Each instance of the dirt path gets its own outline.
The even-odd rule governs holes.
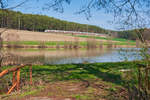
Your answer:
[[[27,100],[74,100],[76,99],[68,98],[55,98],[43,97],[32,97]]]
[[[11,97],[4,100],[127,100],[128,98],[126,89],[122,88],[124,87],[116,86],[112,88],[112,84],[108,83],[105,82],[100,80],[95,80],[97,81],[63,81],[51,83],[46,85],[46,88],[44,88],[41,90],[35,93],[28,95],[24,96],[26,97],[19,96]],[[115,88],[114,90],[112,89]]]

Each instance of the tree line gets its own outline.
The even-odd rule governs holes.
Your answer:
[[[136,31],[132,30],[128,30],[124,31],[118,31],[117,36],[117,37],[131,40],[136,40],[137,38],[137,36]]]
[[[90,32],[97,33],[110,34],[111,32],[112,36],[114,36],[118,38],[122,38],[132,40],[136,40],[137,36],[136,32],[134,30],[120,31],[112,31],[101,28],[97,26],[84,24],[74,23],[76,22],[70,22],[58,19],[44,15],[32,14],[23,14],[23,13],[10,10],[0,10],[0,27],[3,28],[5,27],[14,29],[25,30],[34,31],[38,31],[42,32],[47,29],[52,30],[58,30],[71,31]]]
[[[135,40],[141,38],[142,38],[142,40],[149,41],[150,39],[150,29],[148,28],[139,28],[141,29],[137,29],[122,31],[118,31],[117,33],[117,37],[131,40]],[[143,42],[144,42],[145,41],[143,41]]]
[[[61,20],[51,17],[49,17],[45,15],[41,15],[35,14],[37,15],[31,14],[24,14],[20,12],[17,12],[9,10],[0,10],[0,26],[1,28],[5,27],[15,29],[25,30],[34,31],[43,31],[47,29],[52,30],[57,30],[74,31],[86,32],[89,31],[87,32],[102,33],[107,33],[107,30],[104,29],[97,26],[91,25],[81,24],[73,22],[69,22],[67,21]]]

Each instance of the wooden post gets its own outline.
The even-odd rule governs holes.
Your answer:
[[[7,69],[1,72],[0,74],[0,78],[7,74],[11,72],[17,71],[19,69],[23,67],[25,67],[25,65],[20,65],[22,66],[18,66],[14,68]]]
[[[24,65],[20,65],[22,66],[19,66],[12,68],[4,70],[1,72],[0,73],[0,78],[7,74],[11,72],[13,72],[12,85],[12,86],[8,92],[6,93],[9,94],[10,94],[15,87],[17,87],[17,92],[20,88],[20,69],[26,66]],[[30,85],[32,85],[32,65],[30,64],[25,65],[31,67],[29,68],[30,76]],[[17,75],[17,79],[16,77]]]
[[[7,71],[9,70],[5,70],[0,73],[0,78],[9,72]]]
[[[150,90],[150,84],[149,75],[148,78],[148,90]],[[148,70],[148,76],[149,74],[149,68]]]
[[[30,85],[32,85],[32,67],[31,65],[29,69],[30,73]]]
[[[147,91],[148,89],[148,69],[145,68],[145,84]]]
[[[138,68],[138,86],[139,92],[140,94],[141,84],[141,70],[142,69]]]
[[[10,94],[17,84],[17,82],[15,83],[14,84],[7,93],[8,94]]]
[[[20,67],[17,71],[17,92],[19,90],[20,86]]]
[[[13,86],[16,82],[16,72],[14,70],[13,75],[12,84]]]

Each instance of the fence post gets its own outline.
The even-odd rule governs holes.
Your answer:
[[[20,86],[20,67],[17,71],[17,92],[19,90]]]
[[[145,68],[145,82],[146,90],[148,90],[148,70],[149,69]]]
[[[17,83],[18,82],[14,83],[14,84],[7,93],[8,94],[10,94],[12,90],[16,87]]]
[[[14,85],[16,81],[16,72],[14,70],[13,74],[12,85]]]
[[[30,73],[30,85],[32,85],[32,67],[31,65],[29,69]]]
[[[140,95],[142,85],[141,82],[141,76],[142,78],[141,73],[141,68],[138,68],[138,96],[139,100],[140,100],[141,96],[141,93]]]
[[[149,71],[150,69],[148,69],[148,90],[150,90],[150,82],[149,75]]]
[[[8,93],[9,95],[16,86],[17,91],[19,91],[20,87],[20,72],[21,68],[25,66],[26,65],[20,65],[22,66],[18,66],[14,68],[7,69],[1,72],[0,73],[0,78],[7,74],[11,72],[13,72],[12,82],[12,86],[7,93],[7,95]],[[28,65],[29,67],[30,81],[30,85],[32,85],[32,65]]]

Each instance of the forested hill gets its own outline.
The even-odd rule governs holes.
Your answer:
[[[88,30],[88,32],[103,33],[107,33],[107,30],[104,29],[97,26],[92,25],[88,25],[88,28],[86,24],[82,24],[71,22],[60,20],[55,18],[42,15],[25,14],[24,14],[20,12],[10,11],[6,10],[4,11],[0,10],[0,26],[1,28],[6,27],[14,29],[28,30],[30,31],[34,30],[35,31],[44,31],[45,29],[56,30],[74,31],[78,31],[85,32]]]

